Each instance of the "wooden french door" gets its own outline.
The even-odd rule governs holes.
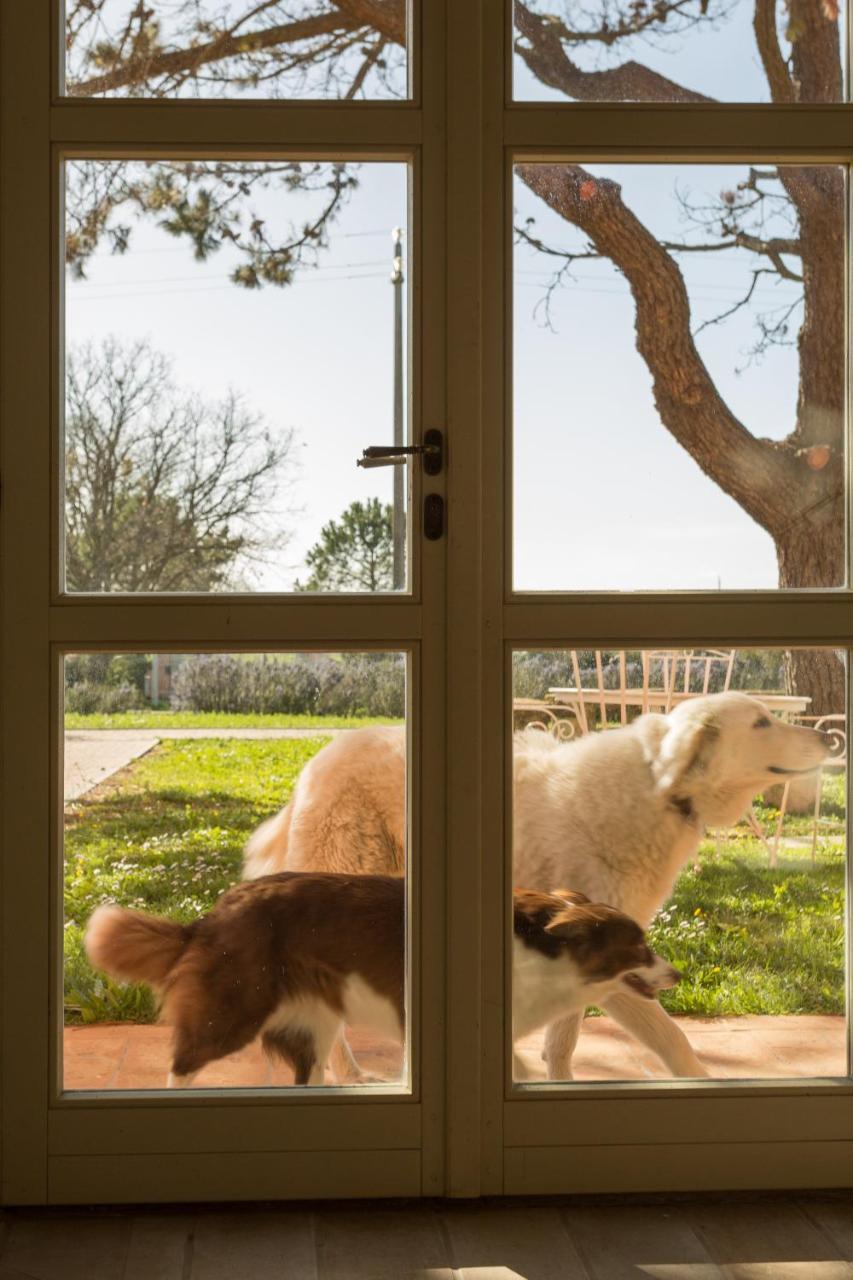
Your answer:
[[[340,1196],[452,1195],[850,1184],[849,1079],[582,1083],[519,1087],[512,1080],[509,1034],[513,656],[520,651],[633,651],[696,647],[846,651],[853,641],[848,578],[811,590],[650,589],[660,584],[543,580],[532,590],[511,569],[524,514],[513,503],[513,477],[525,463],[510,406],[520,372],[512,339],[512,172],[518,164],[789,164],[848,167],[848,106],[594,103],[514,100],[511,84],[512,13],[503,0],[415,4],[406,17],[406,68],[396,94],[371,101],[62,96],[60,6],[3,5],[2,406],[3,446],[3,1196],[8,1204]],[[175,1098],[157,1090],[65,1088],[62,1055],[62,709],[67,655],[359,655],[394,654],[407,672],[410,1077],[397,1087],[313,1091],[216,1088]],[[254,590],[69,589],[63,483],[68,465],[62,434],[69,315],[62,275],[67,166],[158,163],[211,165],[396,166],[405,172],[409,440],[437,427],[446,433],[448,467],[430,483],[416,464],[409,473],[406,582],[372,595],[296,593],[280,574]],[[591,448],[574,456],[565,489],[607,486],[606,460]],[[423,537],[423,502],[430,492],[445,500],[444,536]],[[536,460],[542,484],[559,473],[547,448]],[[152,210],[152,190],[136,186],[127,199]],[[357,447],[393,442],[378,425]],[[566,536],[557,508],[550,530],[555,547]],[[315,499],[337,491],[316,472]],[[95,309],[109,314],[111,289],[103,286]],[[576,540],[565,549],[570,567],[585,553]]]
[[[509,894],[513,884],[512,699],[533,662],[560,673],[542,683],[574,686],[573,653],[593,685],[603,652],[618,690],[620,664],[663,651],[747,650],[768,666],[786,658],[816,703],[821,690],[805,686],[808,663],[833,671],[832,712],[849,720],[848,655],[853,633],[848,538],[841,534],[849,513],[849,416],[843,394],[850,347],[836,348],[834,446],[841,458],[833,501],[835,553],[818,578],[792,575],[783,550],[781,585],[769,537],[764,579],[752,529],[731,535],[732,559],[718,569],[733,503],[705,535],[715,546],[691,539],[709,501],[717,502],[724,451],[718,442],[705,459],[679,428],[673,411],[679,397],[653,347],[656,324],[665,345],[679,342],[667,291],[678,275],[704,365],[679,347],[672,371],[694,416],[705,409],[698,371],[721,377],[720,347],[702,346],[699,325],[727,310],[708,263],[721,255],[684,253],[670,278],[663,255],[645,271],[636,249],[648,226],[671,253],[690,231],[654,231],[676,189],[685,219],[703,192],[737,205],[740,189],[725,178],[797,164],[806,181],[831,190],[836,230],[846,226],[850,110],[837,83],[820,105],[728,104],[745,91],[724,59],[707,63],[705,102],[666,101],[659,84],[635,87],[643,102],[620,101],[619,73],[599,70],[625,61],[622,44],[592,69],[572,42],[568,9],[550,19],[537,5],[521,5],[514,30],[509,4],[483,26],[483,407],[482,746],[485,795],[502,777],[504,805],[483,805],[483,1019],[480,1086],[484,1118],[478,1190],[522,1194],[850,1185],[851,1091],[844,1004],[849,985],[849,902],[840,905],[834,924],[834,1052],[829,1069],[722,1070],[713,1058],[707,1078],[675,1080],[619,1062],[608,1077],[591,1048],[576,1081],[545,1081],[543,1064],[529,1056],[538,1079],[514,1082],[510,1050]],[[833,239],[834,315],[846,333],[847,231]],[[755,403],[720,381],[755,435],[784,436],[779,422],[762,430]],[[619,257],[606,211],[618,207],[636,217]],[[842,800],[834,871],[842,896],[846,847]],[[788,519],[803,507],[796,481],[787,494]],[[658,470],[658,434],[665,447],[668,429],[677,439]],[[698,68],[689,61],[663,69],[690,78]],[[802,458],[823,469],[829,452],[809,455],[807,440]],[[744,678],[740,687],[772,688],[772,679]],[[810,401],[806,376],[799,404]],[[739,498],[749,509],[749,485]]]
[[[57,3],[36,8],[3,5],[3,233],[4,852],[4,1200],[10,1204],[158,1200],[443,1194],[449,1188],[446,1098],[447,625],[448,471],[428,475],[415,455],[390,484],[394,469],[358,471],[355,460],[366,446],[419,442],[430,428],[450,436],[466,405],[449,415],[447,354],[452,342],[471,341],[472,314],[447,320],[444,5],[400,6],[406,20],[387,73],[376,73],[374,101],[318,101],[324,88],[233,101],[197,101],[143,83],[129,102],[82,63],[63,65],[64,18],[92,16]],[[63,705],[69,707],[68,662],[147,660],[146,690],[211,659],[244,664],[381,664],[400,689],[406,746],[407,1066],[390,1084],[319,1089],[230,1087],[225,1079],[178,1096],[140,1073],[100,1080],[89,1066],[71,1075],[62,1008],[68,1008],[68,928],[67,809],[63,810]],[[115,406],[133,377],[144,395],[157,375],[156,339],[171,343],[176,375],[207,358],[211,385],[223,360],[235,385],[247,380],[256,353],[277,369],[277,327],[293,342],[290,391],[283,375],[279,392],[304,419],[303,456],[290,479],[309,473],[311,494],[290,513],[292,537],[353,501],[386,503],[394,558],[384,583],[299,582],[292,551],[236,581],[129,577],[152,560],[151,523],[122,564],[109,537],[97,562],[71,526],[79,458],[92,446],[95,418],[81,428],[72,400],[82,386],[92,410],[91,361],[97,358],[102,404]],[[206,298],[188,303],[191,252],[162,244],[156,216],[143,226],[124,259],[139,270],[122,278],[116,243],[120,218],[79,240],[85,195],[106,182],[109,200],[149,201],[153,184],[172,181],[199,178],[258,196],[251,223],[217,223],[227,258],[241,237],[248,254],[198,286]],[[288,271],[317,266],[314,299],[282,312],[286,290],[232,294],[236,308],[261,300],[266,318],[219,311],[216,299],[246,271],[260,273],[251,284],[289,283]],[[462,820],[450,848],[469,845],[471,764],[454,781]],[[194,432],[190,410],[180,426],[202,477],[216,438]],[[458,757],[471,761],[477,716],[464,716],[454,727]],[[297,435],[255,436],[255,446],[283,458]],[[283,253],[267,253],[276,215],[291,237]],[[466,596],[473,558],[459,547],[465,567],[452,590]],[[158,422],[144,417],[140,448],[150,450]],[[390,290],[392,244],[405,295]],[[324,230],[316,236],[300,228],[319,208]],[[354,193],[344,225],[327,234],[348,194]],[[219,502],[241,477],[225,467]],[[466,1022],[473,1002],[466,988],[455,1021]],[[459,715],[464,711],[470,681],[459,672]],[[238,445],[251,420],[232,414]],[[313,369],[313,387],[297,390],[304,366]],[[301,214],[285,202],[295,192],[308,200]],[[472,1048],[460,1034],[455,1052],[467,1061]],[[345,299],[353,277],[362,313]],[[457,470],[461,480],[467,445],[460,434]],[[455,524],[457,540],[472,518],[466,511]],[[133,325],[150,331],[133,346]]]

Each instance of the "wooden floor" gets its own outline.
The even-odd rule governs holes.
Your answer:
[[[2,1216],[1,1280],[532,1280],[853,1280],[853,1198],[841,1197],[708,1199],[675,1203],[464,1203],[287,1207],[251,1206],[232,1211],[212,1208],[166,1211],[10,1211]]]

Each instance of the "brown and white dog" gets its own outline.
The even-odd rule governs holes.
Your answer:
[[[591,902],[584,894],[568,889],[547,893],[518,889],[514,890],[513,985],[512,1016],[513,1043],[560,1018],[573,1015],[582,1017],[588,1005],[598,1005],[621,990],[653,1000],[661,989],[672,987],[681,979],[678,971],[648,947],[643,930],[631,917],[609,905]],[[515,1057],[515,1079],[523,1079],[527,1072],[519,1056]]]
[[[158,992],[163,1020],[175,1028],[169,1087],[188,1087],[202,1067],[247,1045],[260,1034],[266,1052],[292,1064],[297,1085],[322,1085],[329,1052],[345,1025],[368,1028],[401,1041],[404,1037],[405,957],[405,885],[399,877],[286,872],[241,883],[226,892],[206,916],[186,925],[115,906],[102,906],[92,914],[85,938],[90,963],[117,979],[149,982]],[[581,1011],[621,984],[650,998],[679,979],[676,971],[647,947],[641,927],[623,913],[567,890],[557,896],[516,889],[514,897],[514,1041],[564,1014]]]
[[[267,1055],[281,1057],[293,1067],[296,1084],[322,1085],[327,1055],[345,1025],[367,1027],[400,1040],[404,1023],[404,882],[394,877],[283,873],[239,884],[224,893],[208,914],[186,925],[116,906],[101,906],[92,915],[86,933],[86,948],[91,964],[120,980],[147,981],[158,992],[162,1019],[174,1028],[173,1062],[168,1087],[187,1087],[204,1065],[241,1049],[260,1035]]]

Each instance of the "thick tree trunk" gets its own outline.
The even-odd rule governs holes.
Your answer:
[[[844,713],[845,707],[845,668],[840,654],[834,650],[792,650],[786,662],[786,681],[790,692],[810,697],[812,701],[807,714],[813,716]]]
[[[779,573],[779,587],[785,589],[820,589],[841,587],[845,585],[844,542],[844,499],[842,479],[839,475],[837,491],[829,494],[817,490],[818,501],[811,511],[805,509],[799,484],[794,492],[780,492],[780,503],[793,513],[789,521],[779,520],[777,528],[771,530],[775,540]]]
[[[800,527],[798,533],[777,543],[781,587],[804,587],[843,582],[844,545],[843,509],[838,501],[834,520],[827,521],[819,531]],[[843,655],[836,650],[818,649],[793,649],[786,654],[785,669],[786,692],[811,699],[809,707],[803,714],[808,718],[843,713],[846,709],[846,673]],[[816,775],[810,775],[801,779],[794,779],[789,788],[787,807],[790,813],[812,812],[815,797]],[[780,805],[783,789],[780,785],[764,795],[770,803]]]
[[[834,516],[817,527],[800,526],[777,542],[780,586],[799,588],[843,583],[844,525],[842,504],[839,499]],[[815,716],[843,713],[846,707],[845,668],[842,658],[835,650],[791,650],[786,663],[786,681],[789,692],[812,699],[806,715]]]
[[[846,406],[845,202],[843,173],[836,165],[779,168],[781,180],[798,213],[804,283],[804,316],[798,339],[800,374],[795,432],[783,443],[794,466],[794,488],[780,495],[779,514],[770,527],[776,545],[780,588],[822,589],[845,585],[845,462],[844,425]],[[790,691],[812,699],[807,714],[818,716],[842,712],[846,709],[845,672],[841,658],[833,651],[793,650],[785,668]],[[821,60],[822,76],[839,60],[836,53]],[[817,85],[811,86],[809,100],[817,100]],[[822,29],[831,26],[821,18],[817,23]],[[821,39],[832,41],[832,33],[823,33]],[[810,9],[798,0],[797,11]]]

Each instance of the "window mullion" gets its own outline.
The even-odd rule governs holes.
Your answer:
[[[504,633],[507,639],[522,641],[535,637],[544,641],[606,642],[695,644],[702,643],[806,644],[819,643],[842,646],[853,643],[853,602],[847,593],[758,593],[737,596],[710,592],[704,595],[680,594],[575,596],[562,599],[556,596],[528,600],[518,597],[504,608]]]
[[[544,155],[556,148],[570,149],[575,156],[607,153],[609,159],[673,158],[689,156],[708,162],[721,158],[783,158],[790,161],[816,159],[829,163],[850,155],[851,106],[843,105],[791,107],[758,105],[700,105],[595,104],[569,103],[555,107],[542,105],[506,107],[503,114],[504,145],[532,152],[541,146]]]
[[[88,104],[63,102],[53,106],[50,113],[51,135],[53,142],[161,147],[194,146],[327,147],[364,147],[415,146],[421,141],[422,113],[412,106],[379,107],[363,104],[353,107],[321,106],[204,104],[100,102]]]

